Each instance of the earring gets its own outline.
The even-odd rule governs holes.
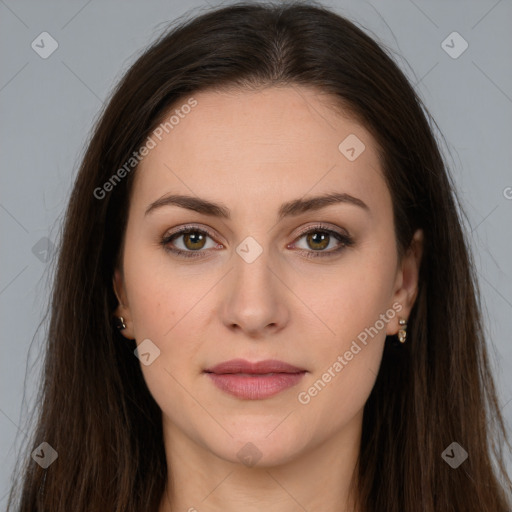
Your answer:
[[[120,317],[115,317],[115,325],[118,330],[124,330],[126,327],[126,325],[123,317],[122,316]]]
[[[405,343],[407,334],[406,331],[407,327],[407,323],[405,319],[399,319],[399,323],[401,327],[401,328],[398,332],[398,336],[400,343]]]

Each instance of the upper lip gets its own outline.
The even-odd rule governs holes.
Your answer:
[[[223,362],[205,370],[206,373],[225,374],[235,374],[239,373],[254,374],[279,373],[299,373],[307,371],[279,360],[264,360],[255,362],[251,362],[243,359],[233,359],[228,361]]]

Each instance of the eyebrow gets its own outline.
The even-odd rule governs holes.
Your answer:
[[[357,206],[370,213],[369,207],[360,199],[346,193],[329,193],[304,199],[302,198],[296,199],[283,203],[279,209],[278,218],[279,221],[286,217],[290,217],[297,216],[306,212],[318,210],[330,205],[342,203]],[[231,220],[231,212],[226,206],[202,198],[186,195],[171,194],[160,198],[150,204],[146,210],[145,215],[147,215],[155,210],[164,206],[177,206],[206,215]]]

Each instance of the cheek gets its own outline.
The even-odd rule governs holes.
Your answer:
[[[395,277],[394,268],[396,262],[391,248],[388,253],[383,246],[379,252],[368,247],[363,250],[354,251],[336,266],[327,271],[311,273],[303,272],[300,279],[295,281],[294,292],[298,297],[303,297],[306,305],[305,313],[310,319],[308,328],[312,330],[315,325],[318,333],[317,339],[320,343],[318,353],[332,356],[333,350],[341,351],[362,333],[375,326],[384,336],[385,327],[380,320],[382,314],[392,315],[395,311],[390,309]],[[382,256],[389,253],[390,257]]]
[[[194,336],[194,328],[198,325],[193,321],[200,313],[197,300],[205,293],[187,287],[186,279],[169,270],[161,269],[146,265],[137,267],[137,271],[133,273],[131,282],[130,311],[133,319],[134,333],[137,345],[148,338],[158,348],[158,355],[151,364],[145,366],[141,358],[141,370],[151,395],[165,414],[171,414],[175,411],[189,410],[195,406],[183,386],[188,390],[190,383],[190,378],[199,371],[197,354],[201,345],[201,340]]]
[[[323,423],[323,428],[335,428],[358,412],[364,405],[372,389],[379,370],[386,334],[386,326],[397,315],[391,304],[395,259],[391,246],[387,253],[382,247],[380,251],[363,251],[358,254],[354,253],[344,261],[343,271],[337,270],[329,280],[326,276],[316,282],[315,293],[309,294],[308,303],[316,314],[314,321],[323,334],[316,336],[312,359],[315,371],[301,387],[298,401],[303,408],[302,415]],[[340,411],[337,415],[330,414],[332,410]],[[297,292],[305,294],[306,287]],[[383,257],[386,253],[391,257]],[[313,332],[307,337],[312,338]]]
[[[197,334],[201,321],[202,309],[206,303],[202,298],[212,286],[208,279],[197,276],[197,270],[186,271],[169,261],[164,251],[152,251],[135,250],[125,258],[125,273],[131,318],[133,322],[135,339],[138,344],[147,339],[151,340],[160,351],[160,356],[149,366],[141,366],[148,381],[153,382],[157,388],[161,386],[168,387],[169,376],[168,372],[180,379],[187,372],[194,372],[201,339]],[[196,273],[195,279],[191,274]]]
[[[312,375],[308,382],[302,386],[297,395],[296,419],[299,425],[308,425],[308,429],[317,436],[324,438],[332,435],[349,425],[352,421],[362,410],[374,386],[382,353],[382,345],[381,340],[374,339],[368,346],[364,347],[360,344],[360,352],[349,361],[345,359],[343,364],[337,358],[339,354],[342,358],[346,351],[333,355],[332,359],[318,374]]]
[[[201,344],[201,337],[197,335],[197,330],[201,321],[198,315],[201,315],[201,304],[198,304],[198,298],[205,294],[189,290],[184,294],[180,279],[174,279],[171,285],[160,279],[156,281],[145,279],[143,288],[131,306],[133,312],[134,332],[137,344],[148,338],[160,349],[160,357],[154,362],[155,368],[160,366],[180,379],[186,373],[193,373],[197,364],[197,353]],[[163,373],[163,378],[167,381],[167,375]],[[150,367],[142,367],[143,372]]]
[[[386,320],[391,321],[395,312],[386,305],[385,296],[378,287],[366,288],[364,293],[348,286],[339,291],[333,292],[330,301],[325,304],[323,320],[329,327],[326,335],[314,337],[314,348],[310,353],[313,371],[297,392],[298,413],[301,421],[310,423],[312,431],[318,429],[328,435],[333,433],[346,424],[363,408],[374,385],[380,366],[386,335]],[[309,339],[313,338],[311,333]]]
[[[156,280],[154,273],[148,274],[146,279],[143,272],[140,272],[136,278],[132,281],[132,287],[130,291],[130,313],[133,321],[135,338],[137,341],[147,338],[160,341],[164,333],[170,330],[177,321],[179,302],[179,295],[176,288],[168,290],[163,284],[161,280]]]
[[[197,302],[198,293],[191,289],[191,282],[186,280],[183,275],[171,261],[163,249],[147,245],[134,243],[134,236],[127,238],[127,249],[125,253],[124,268],[129,306],[137,341],[147,338],[162,341],[167,333],[171,334],[174,327],[192,306],[189,302],[195,297]]]

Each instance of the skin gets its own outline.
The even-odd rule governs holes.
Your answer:
[[[386,336],[398,333],[398,318],[408,318],[417,294],[418,274],[424,235],[419,229],[402,263],[398,261],[390,195],[379,165],[376,142],[365,128],[351,118],[335,112],[327,96],[309,88],[290,86],[256,91],[207,91],[193,95],[198,103],[144,158],[136,172],[120,266],[114,274],[114,288],[120,304],[115,314],[125,319],[124,337],[140,342],[148,338],[160,349],[160,356],[141,368],[150,391],[163,412],[164,443],[170,473],[167,492],[162,497],[160,512],[177,511],[328,511],[353,510],[349,485],[359,451],[363,408],[375,382]],[[308,370],[300,383],[268,399],[246,401],[229,395],[215,387],[202,370],[238,356],[251,361],[278,359]],[[312,386],[365,329],[373,325],[394,303],[403,309],[380,330],[345,367],[306,405],[298,402],[298,394]],[[283,202],[333,191],[348,193],[364,201],[371,211],[344,202],[277,221],[277,211]],[[319,222],[353,237],[355,243],[335,255],[310,259],[304,255],[319,247],[298,231]],[[231,210],[231,220],[221,219],[168,204],[144,215],[149,205],[169,193],[194,195],[222,204]],[[174,247],[191,252],[199,246],[205,258],[189,259],[168,253],[161,244],[163,236],[188,223],[214,233],[202,245],[181,235],[174,239]],[[351,133],[365,143],[365,149],[355,161],[349,161],[337,147]],[[240,257],[235,248],[250,235],[264,250],[251,264]],[[254,466],[244,465],[236,454],[250,441],[262,454]],[[341,244],[332,236],[323,253],[336,249]]]

